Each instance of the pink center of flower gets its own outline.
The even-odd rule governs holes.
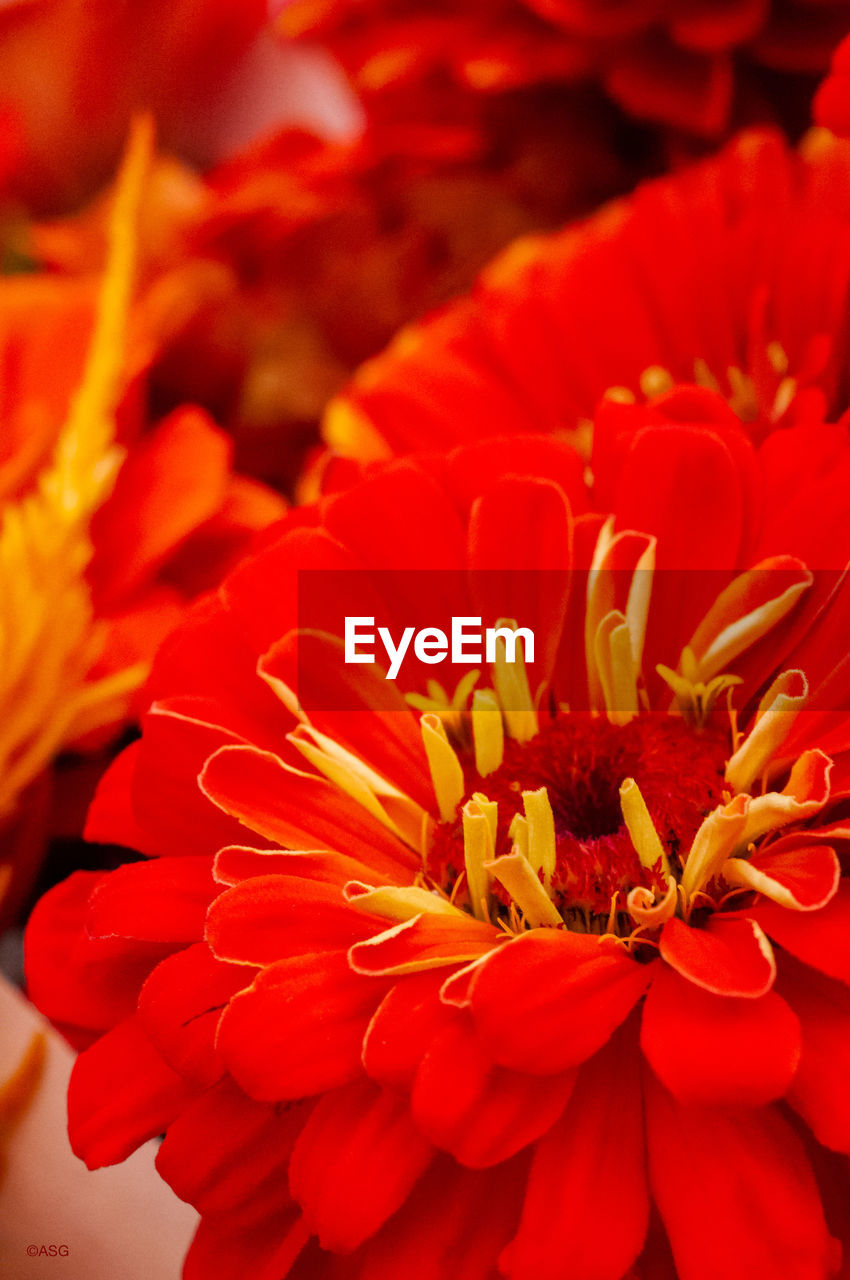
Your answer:
[[[609,916],[615,895],[620,894],[620,906],[629,890],[640,885],[663,894],[666,887],[660,863],[654,868],[643,866],[623,818],[619,787],[628,777],[636,781],[668,856],[685,855],[704,817],[722,801],[724,768],[729,749],[727,736],[715,729],[696,730],[677,717],[649,712],[620,727],[605,719],[566,713],[547,725],[529,742],[506,741],[502,765],[484,778],[476,771],[471,751],[459,753],[464,767],[467,794],[481,792],[499,807],[495,852],[497,857],[511,853],[511,821],[524,814],[523,793],[545,788],[554,818],[555,868],[551,884],[551,898],[561,914],[583,917],[588,928],[591,916]],[[464,844],[461,817],[437,825],[427,856],[427,872],[434,882],[451,892],[464,868]]]

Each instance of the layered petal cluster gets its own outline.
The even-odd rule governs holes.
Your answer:
[[[79,872],[40,901],[27,930],[31,998],[82,1047],[69,1093],[71,1143],[92,1168],[120,1160],[149,1136],[165,1133],[157,1167],[203,1218],[184,1271],[187,1280],[433,1277],[612,1280],[635,1275],[816,1280],[837,1274],[847,1216],[829,1192],[845,1184],[850,1125],[844,1081],[850,1042],[850,931],[845,810],[850,780],[846,631],[850,444],[845,426],[786,427],[756,443],[717,392],[691,388],[637,407],[612,401],[598,419],[590,467],[568,442],[531,434],[375,466],[367,477],[291,515],[160,650],[143,734],[106,775],[89,821],[90,838],[120,842],[145,856],[107,875]],[[532,628],[539,644],[534,664],[509,664],[504,636],[491,667],[469,672],[455,689],[341,661],[340,617],[379,612],[396,624],[470,614]],[[305,629],[298,574],[334,572],[340,587]]]
[[[307,35],[328,42],[366,98],[398,101],[423,81],[431,93],[445,91],[446,80],[464,90],[491,94],[524,84],[592,79],[602,84],[609,95],[631,115],[706,137],[716,137],[726,131],[742,96],[770,93],[755,69],[816,74],[826,69],[832,49],[847,32],[850,19],[841,0],[782,2],[775,0],[622,0],[614,4],[583,0],[466,0],[461,4],[423,4],[415,0],[294,0],[281,6],[280,25],[289,36]]]
[[[486,123],[476,114],[465,123],[370,127],[356,143],[331,143],[297,130],[284,130],[203,176],[161,154],[145,195],[140,251],[141,286],[133,314],[134,331],[150,356],[148,383],[153,401],[166,410],[190,401],[203,407],[236,438],[239,467],[289,491],[306,448],[316,444],[318,418],[361,361],[381,350],[400,327],[470,286],[487,260],[517,235],[544,225],[553,226],[625,186],[626,174],[604,139],[604,121],[580,130],[569,112],[517,112]],[[76,216],[32,226],[18,249],[52,272],[76,279],[101,259],[108,201],[103,197]]]
[[[231,442],[201,411],[184,406],[146,431],[141,399],[144,353],[128,330],[139,206],[150,159],[152,137],[149,120],[141,119],[135,127],[110,208],[106,267],[101,277],[61,280],[38,274],[0,280],[0,356],[3,366],[3,455],[0,464],[0,635],[2,639],[0,762],[0,821],[7,829],[27,792],[64,748],[100,744],[125,723],[156,646],[197,593],[214,585],[258,530],[283,513],[277,496],[231,474]],[[27,823],[2,854],[4,909],[9,910],[25,887],[27,860],[42,851]],[[10,888],[9,875],[23,879]]]
[[[591,418],[600,399],[635,404],[680,384],[696,384],[721,392],[756,442],[775,428],[840,418],[850,405],[846,363],[848,299],[850,295],[850,151],[846,143],[815,130],[796,151],[773,131],[748,131],[736,138],[714,158],[641,186],[631,195],[556,234],[519,240],[486,271],[471,295],[402,333],[383,356],[367,364],[325,418],[325,438],[338,453],[365,460],[512,432],[573,432],[574,443],[587,453]]]

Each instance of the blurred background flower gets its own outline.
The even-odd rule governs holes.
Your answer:
[[[49,789],[49,766],[62,751],[103,748],[129,720],[155,648],[196,594],[214,584],[256,531],[283,512],[277,495],[231,473],[232,443],[199,409],[179,408],[158,422],[145,416],[143,388],[146,356],[127,323],[134,283],[139,208],[152,154],[152,123],[144,116],[136,121],[108,213],[104,274],[68,279],[23,274],[0,280],[3,454],[0,520],[0,605],[2,648],[0,668],[0,823],[3,830],[1,919],[13,915],[30,883],[52,823]],[[85,800],[77,777],[77,822]]]
[[[596,83],[629,115],[663,125],[676,132],[714,140],[755,112],[787,112],[808,102],[813,77],[826,71],[831,53],[850,23],[844,0],[620,0],[613,4],[582,0],[464,0],[460,3],[425,4],[412,0],[278,0],[280,28],[288,34],[318,36],[334,50],[372,110],[407,108],[423,94],[431,112],[436,104],[474,93],[493,96],[516,87],[587,81]]]

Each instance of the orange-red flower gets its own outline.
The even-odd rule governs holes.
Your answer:
[[[466,0],[461,4],[422,4],[412,0],[294,0],[281,6],[280,25],[288,35],[306,34],[330,43],[357,87],[380,110],[382,97],[392,109],[418,91],[445,97],[449,86],[491,94],[517,85],[594,79],[630,114],[710,138],[728,130],[735,108],[748,97],[767,99],[772,95],[761,69],[803,73],[823,72],[838,41],[847,33],[850,19],[843,1],[779,0],[671,0],[622,0],[614,5],[590,0]],[[790,92],[787,75],[778,98]]]
[[[845,427],[811,423],[772,432],[757,446],[716,392],[692,388],[639,408],[610,402],[598,415],[591,469],[568,443],[529,434],[376,466],[362,482],[293,514],[161,650],[142,738],[111,769],[90,818],[90,837],[127,844],[148,856],[109,875],[79,873],[41,900],[28,929],[30,996],[83,1046],[68,1098],[73,1147],[93,1167],[122,1159],[146,1137],[165,1132],[158,1169],[203,1215],[184,1273],[188,1280],[465,1275],[472,1280],[614,1280],[641,1273],[695,1280],[813,1280],[836,1273],[847,1173],[831,1152],[850,1153],[845,1073],[850,1041],[850,896],[843,873],[850,830],[840,817],[850,784],[846,633],[850,445]],[[378,666],[344,665],[336,635],[350,613],[441,627],[448,616],[508,617],[537,636],[535,665],[509,664],[504,637],[490,669],[450,680],[386,679]],[[319,570],[335,591],[307,591]]]
[[[206,408],[236,439],[239,468],[290,490],[306,447],[316,443],[317,422],[326,405],[362,360],[377,353],[400,327],[470,285],[486,260],[519,233],[560,222],[624,185],[625,175],[602,140],[603,122],[589,129],[568,128],[569,116],[520,113],[489,134],[476,124],[370,128],[358,142],[336,145],[294,130],[283,131],[202,177],[165,155],[159,158],[146,192],[141,232],[141,284],[133,318],[135,332],[151,353],[148,383],[153,403],[165,410],[189,400]],[[51,271],[71,275],[88,272],[103,258],[104,199],[79,216],[34,226],[23,249]],[[525,137],[519,153],[509,145],[513,130]]]
[[[38,274],[0,279],[0,349],[4,448],[0,464],[0,552],[2,660],[0,679],[0,822],[4,831],[3,866],[4,912],[11,911],[41,850],[44,835],[26,821],[9,832],[27,792],[63,749],[101,744],[126,722],[156,645],[180,617],[189,599],[214,585],[256,532],[283,512],[278,497],[232,474],[230,441],[200,409],[183,406],[147,429],[142,404],[145,351],[128,329],[138,206],[147,170],[151,141],[149,124],[138,123],[119,180],[109,222],[107,263],[103,278],[58,279]]]
[[[716,157],[640,187],[631,195],[557,234],[518,241],[487,270],[471,296],[402,333],[384,355],[366,365],[326,417],[325,437],[337,452],[364,460],[512,432],[568,432],[584,448],[595,407],[602,397],[632,404],[683,382],[720,390],[756,441],[776,427],[840,418],[850,406],[846,359],[850,289],[850,148],[819,130],[812,133],[798,152],[769,130],[742,133]]]

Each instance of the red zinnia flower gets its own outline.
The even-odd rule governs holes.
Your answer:
[[[715,392],[693,389],[638,409],[611,403],[598,418],[591,474],[569,444],[532,435],[376,467],[366,481],[288,517],[277,537],[239,568],[160,653],[143,737],[112,768],[91,817],[90,836],[135,847],[147,857],[108,875],[79,873],[41,900],[28,929],[30,996],[83,1046],[69,1093],[71,1142],[91,1167],[118,1161],[147,1137],[164,1132],[159,1171],[204,1217],[184,1270],[187,1278],[464,1276],[465,1280],[619,1280],[636,1266],[687,1280],[813,1280],[834,1274],[839,1252],[830,1234],[847,1228],[831,1197],[847,1176],[833,1152],[850,1152],[850,1123],[844,1079],[850,1043],[850,901],[841,861],[850,832],[839,816],[850,784],[845,645],[847,577],[810,571],[850,559],[846,506],[850,451],[846,428],[813,424],[774,432],[757,447]],[[387,683],[378,667],[344,666],[334,633],[343,614],[383,612],[396,624],[508,613],[538,637],[535,667],[508,666],[499,647],[491,673],[469,675],[456,689]],[[334,572],[339,587],[306,616],[296,597],[299,570]]]
[[[448,84],[490,94],[524,84],[595,79],[630,114],[704,136],[717,136],[729,128],[738,95],[771,96],[760,69],[816,74],[826,69],[832,49],[847,32],[850,19],[843,1],[775,0],[672,0],[621,0],[614,4],[588,0],[467,0],[461,4],[422,4],[412,0],[290,0],[281,6],[280,26],[290,36],[305,34],[326,41],[343,62],[358,90],[374,102],[384,96],[396,104],[411,96],[411,81],[432,93],[446,93]],[[789,95],[787,75],[782,88]]]
[[[812,134],[798,153],[772,132],[746,132],[712,159],[639,187],[635,193],[555,235],[529,238],[510,247],[485,273],[471,296],[402,333],[383,355],[367,364],[326,417],[325,438],[340,454],[369,459],[514,432],[579,432],[573,439],[585,449],[589,425],[600,397],[633,403],[685,382],[720,390],[756,441],[775,427],[838,419],[850,406],[846,359],[850,289],[850,147],[819,131]]]

